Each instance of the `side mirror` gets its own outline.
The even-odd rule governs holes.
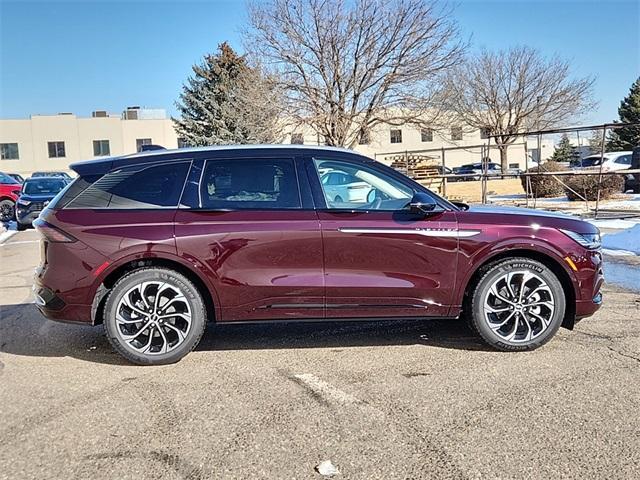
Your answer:
[[[437,204],[433,198],[425,193],[421,192],[416,192],[407,207],[411,213],[426,215],[430,215],[440,213],[445,210]]]

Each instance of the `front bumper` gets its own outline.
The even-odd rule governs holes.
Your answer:
[[[41,210],[26,210],[18,208],[16,210],[16,221],[23,225],[31,225],[34,220],[37,219],[41,212]]]

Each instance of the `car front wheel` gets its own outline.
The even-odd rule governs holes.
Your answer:
[[[14,218],[15,212],[15,206],[14,202],[8,199],[0,200],[0,222],[6,222],[10,221]]]
[[[488,345],[500,350],[507,351],[532,350],[543,345],[553,337],[561,325],[565,314],[566,302],[564,291],[560,282],[552,270],[542,263],[528,258],[511,258],[489,266],[483,273],[476,286],[471,298],[469,319],[472,327]]]
[[[176,362],[194,349],[202,337],[206,324],[206,316],[203,300],[197,288],[183,275],[172,270],[161,268],[142,268],[123,276],[114,286],[107,298],[104,311],[104,324],[108,339],[116,351],[133,363],[148,365],[168,364]]]

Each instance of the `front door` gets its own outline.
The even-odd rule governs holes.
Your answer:
[[[175,219],[175,231],[178,254],[188,261],[198,263],[209,278],[215,290],[219,321],[296,318],[322,318],[324,314],[324,289],[322,271],[322,244],[318,218],[313,208],[305,208],[297,180],[295,159],[277,157],[253,159],[247,158],[214,159],[206,161],[203,173],[193,175],[200,179],[198,192],[187,196],[197,198],[191,208],[178,210]]]
[[[448,312],[456,279],[458,233],[455,211],[447,211],[431,216],[422,216],[411,213],[405,208],[415,192],[410,182],[405,182],[375,162],[351,161],[347,159],[308,159],[308,167],[315,185],[316,204],[325,205],[318,213],[323,237],[324,265],[327,317],[446,316]],[[343,178],[349,183],[343,186],[333,185],[331,189],[325,188],[328,183],[335,183],[334,178]],[[338,190],[342,192],[336,200]]]

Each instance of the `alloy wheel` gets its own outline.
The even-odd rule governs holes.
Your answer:
[[[552,290],[541,277],[530,270],[516,270],[503,274],[494,281],[489,289],[484,302],[484,319],[493,332],[507,342],[516,343],[528,342],[538,337],[549,328],[555,312],[555,298]]]
[[[140,353],[152,355],[164,354],[172,351],[184,342],[191,328],[191,310],[188,302],[183,292],[175,286],[161,281],[147,281],[134,286],[127,291],[118,302],[116,313],[116,320],[117,332],[121,339],[131,348]]]
[[[0,204],[0,221],[5,222],[10,221],[13,217],[14,212],[13,210],[13,206],[7,202],[8,203],[4,203]]]

